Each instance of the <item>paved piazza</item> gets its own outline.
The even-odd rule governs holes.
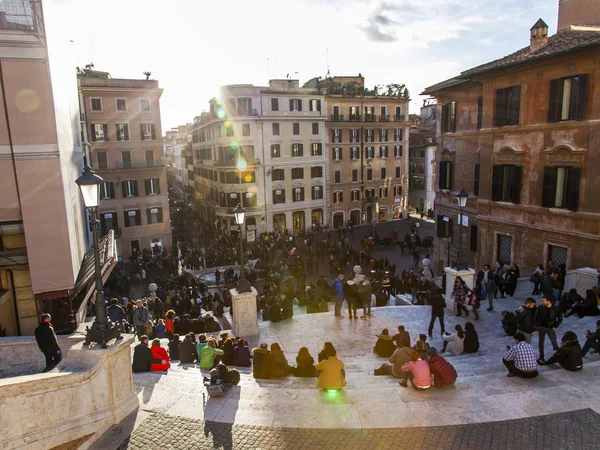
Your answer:
[[[495,312],[488,314],[483,303],[480,320],[474,321],[482,343],[479,354],[446,357],[456,367],[459,377],[454,386],[420,392],[399,386],[398,381],[390,376],[374,376],[373,370],[386,360],[371,353],[377,334],[387,327],[392,334],[399,324],[404,324],[414,340],[427,330],[430,308],[421,306],[389,306],[375,309],[371,319],[353,321],[333,318],[333,313],[305,315],[300,312],[291,320],[278,323],[260,322],[260,336],[250,340],[252,344],[279,342],[292,366],[300,346],[306,346],[315,358],[324,341],[332,341],[346,367],[348,387],[338,393],[328,393],[316,388],[316,379],[290,377],[276,380],[254,380],[250,368],[241,368],[242,380],[222,398],[208,398],[198,365],[175,363],[168,373],[134,374],[134,387],[140,401],[137,425],[126,448],[287,448],[503,448],[600,448],[600,358],[597,354],[585,359],[583,372],[572,373],[553,366],[540,367],[540,376],[532,380],[508,378],[501,360],[505,345],[513,342],[504,334],[500,324],[500,310],[513,310],[521,304],[521,299],[497,299]],[[585,329],[594,329],[596,318],[571,316],[564,321],[558,331],[559,336],[569,329],[576,331],[582,343]],[[449,314],[446,318],[446,330],[468,320]],[[441,350],[442,343],[437,323],[431,345]],[[530,287],[526,284],[520,290],[522,299]],[[552,353],[550,343],[546,342],[546,357]],[[551,414],[548,421],[538,418]],[[537,352],[537,337],[532,343]]]

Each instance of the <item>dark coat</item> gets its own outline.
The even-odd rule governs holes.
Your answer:
[[[170,358],[172,360],[179,360],[179,353],[180,355],[179,348],[180,344],[179,340],[175,341],[176,340],[170,340],[168,346]]]
[[[480,346],[477,332],[474,330],[465,330],[464,332],[465,336],[464,341],[464,348],[463,353],[474,353],[478,352]]]
[[[121,306],[117,304],[113,304],[108,307],[107,310],[108,315],[111,321],[115,323],[121,324],[124,319],[125,321],[126,317],[126,316],[125,312]]]
[[[290,374],[289,366],[284,354],[281,350],[271,350],[270,357],[268,363],[268,368],[269,378],[281,378],[285,377]]]
[[[535,324],[535,319],[537,307],[529,309],[524,306],[520,306],[516,311],[517,329],[522,332],[530,334],[536,331]]]
[[[274,322],[278,322],[283,319],[282,318],[281,308],[276,304],[271,306],[269,314],[270,321]]]
[[[255,348],[252,350],[253,356],[253,374],[254,378],[265,379],[269,378],[269,371],[268,373],[269,365],[270,354],[269,349]]]
[[[284,319],[288,319],[293,317],[293,298],[290,296],[286,296],[283,301],[282,304],[282,318]]]
[[[246,346],[239,345],[234,348],[233,352],[232,361],[231,365],[235,366],[246,367],[251,367],[251,357],[249,348]]]
[[[515,336],[517,332],[517,319],[514,313],[508,311],[504,316],[502,320],[502,325],[506,335],[511,336]]]
[[[300,360],[296,357],[297,366],[294,370],[294,375],[297,377],[316,377],[316,371],[314,363],[314,359],[312,356],[307,359]]]
[[[431,372],[435,377],[435,387],[443,387],[447,386],[451,384],[455,381],[457,377],[457,373],[455,369],[443,356],[437,354],[428,361],[430,368]]]
[[[543,297],[548,298],[546,299],[552,300],[553,296],[553,281],[551,277],[547,275],[543,278],[543,279],[541,283],[541,290]]]
[[[145,372],[151,372],[151,363],[161,364],[162,360],[153,357],[151,350],[145,344],[140,342],[134,349],[133,361],[132,366],[132,370],[134,373]]]
[[[41,351],[46,355],[53,355],[57,353],[60,349],[57,340],[53,327],[47,322],[40,322],[39,326],[35,330],[35,336],[37,344]]]
[[[396,349],[396,347],[392,336],[386,335],[379,335],[375,346],[374,351],[378,356],[383,357],[389,358],[393,354]]]
[[[445,300],[442,295],[440,288],[434,287],[429,295],[428,302],[432,307],[432,315],[443,315],[446,304]]]
[[[539,326],[547,328],[557,328],[562,322],[563,317],[561,311],[556,305],[553,305],[549,308],[544,306],[540,306],[537,308],[535,322],[536,326]]]
[[[181,363],[193,363],[197,358],[196,347],[193,341],[189,338],[185,338],[180,344],[179,348],[180,358]]]
[[[559,363],[564,369],[571,371],[578,371],[582,369],[583,362],[581,352],[581,348],[577,340],[573,341],[564,341],[559,348],[545,364]]]
[[[410,347],[411,344],[409,332],[405,331],[404,332],[400,332],[393,336],[393,338],[395,342],[398,347]]]

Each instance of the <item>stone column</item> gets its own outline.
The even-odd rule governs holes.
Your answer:
[[[232,296],[232,307],[233,311],[232,318],[232,326],[233,332],[236,337],[241,337],[245,339],[249,336],[257,335],[259,331],[257,319],[257,309],[256,302],[257,292],[254,287],[251,292],[243,293],[238,293],[236,289],[231,289],[230,292]]]
[[[453,305],[454,304],[450,305],[449,301],[450,301],[456,277],[460,276],[470,290],[473,288],[475,271],[472,269],[461,270],[457,270],[451,267],[446,267],[444,270],[446,274],[446,288],[445,297],[448,309],[452,309]]]

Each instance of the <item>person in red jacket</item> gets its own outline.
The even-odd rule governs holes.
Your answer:
[[[438,388],[448,386],[454,383],[457,377],[457,373],[455,369],[444,357],[437,353],[437,349],[430,347],[426,352],[426,359],[429,364],[431,373],[434,377],[436,387]]]
[[[152,341],[151,351],[154,358],[165,361],[165,363],[151,363],[151,371],[167,371],[170,367],[170,358],[165,348],[161,347],[160,339],[157,338]]]

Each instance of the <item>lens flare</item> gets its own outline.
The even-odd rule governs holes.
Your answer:
[[[31,113],[37,110],[40,106],[41,101],[39,95],[34,91],[30,89],[24,89],[16,94],[15,103],[18,110],[24,113]]]
[[[221,119],[225,118],[225,109],[224,111],[223,107],[219,106],[217,109],[216,113],[218,118]]]
[[[242,156],[241,155],[238,159],[237,164],[237,168],[239,171],[243,171],[247,169],[248,166],[247,163],[246,159]]]

